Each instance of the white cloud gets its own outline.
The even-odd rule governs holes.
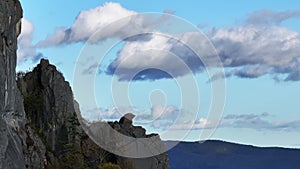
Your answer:
[[[254,78],[267,74],[271,74],[275,76],[279,74],[286,74],[289,76],[284,80],[300,80],[299,72],[300,73],[299,65],[300,67],[300,51],[299,47],[300,43],[300,37],[299,33],[280,26],[245,25],[239,27],[215,29],[208,32],[208,37],[211,39],[217,50],[225,67],[235,68],[227,75],[235,75],[239,77]]]
[[[167,130],[200,130],[205,129],[224,128],[246,128],[261,131],[267,130],[286,131],[300,131],[300,120],[293,120],[279,121],[269,120],[267,119],[274,116],[266,112],[258,114],[229,114],[219,121],[215,121],[211,119],[203,117],[198,118],[189,116],[189,112],[181,110],[174,106],[168,106],[156,105],[151,108],[150,111],[145,112],[141,112],[134,108],[130,107],[111,107],[106,109],[100,108],[91,109],[87,110],[82,110],[82,115],[84,119],[89,121],[110,120],[108,121],[120,119],[123,115],[130,112],[135,114],[137,116],[134,121],[135,124],[141,124],[146,126],[150,126],[156,129]],[[188,118],[184,117],[188,116]]]
[[[33,24],[31,22],[24,18],[22,18],[21,34],[19,35],[18,40],[18,45],[17,56],[18,62],[23,61],[29,59],[35,61],[41,58],[42,56],[42,54],[41,53],[37,53],[36,48],[33,44],[32,41],[32,39],[34,28]]]
[[[108,67],[106,71],[109,74],[118,76],[119,80],[155,80],[165,78],[174,78],[192,73],[203,71],[203,64],[198,55],[202,54],[202,60],[206,56],[211,55],[212,51],[210,46],[204,36],[200,35],[195,32],[191,32],[175,35],[162,34],[158,32],[152,32],[152,33],[136,36],[138,37],[133,37],[134,40],[129,39],[125,44],[118,54],[118,56]],[[203,45],[195,45],[198,47],[194,53],[186,44],[187,44],[203,43]],[[211,60],[216,59],[212,55]]]
[[[198,120],[192,120],[184,123],[180,123],[174,124],[168,129],[175,130],[191,130],[208,129],[215,128],[219,127],[219,122],[215,122],[208,120],[210,119],[204,118],[203,117]]]
[[[75,41],[79,41],[84,40],[88,38],[94,33],[98,30],[102,29],[108,25],[120,19],[131,15],[136,14],[136,12],[128,10],[124,8],[118,3],[107,2],[102,6],[97,7],[89,10],[80,12],[70,29],[72,30],[70,36],[70,40]],[[119,25],[119,27],[115,30],[109,30],[111,31],[111,35],[117,34],[120,29],[125,26],[125,24],[129,24],[124,22],[124,25]],[[111,36],[109,35],[102,35],[105,36]]]
[[[71,26],[67,28],[58,28],[54,33],[38,43],[38,47],[46,47],[62,45],[79,42],[85,42],[89,39],[89,42],[95,42],[102,41],[108,38],[118,38],[123,40],[127,38],[127,36],[148,30],[153,31],[153,27],[158,24],[162,23],[168,19],[168,17],[164,15],[160,17],[143,16],[138,14],[138,12],[124,8],[119,3],[111,2],[107,2],[102,5],[97,7],[86,10],[80,12]]]
[[[32,40],[32,36],[34,28],[33,24],[31,22],[24,18],[23,17],[21,22],[22,24],[21,29],[21,33],[19,37],[19,42],[20,40],[19,44],[22,45],[27,45],[31,44]]]
[[[237,76],[243,78],[256,78],[268,74],[272,75],[275,79],[281,75],[287,75],[283,80],[290,81],[296,81],[300,80],[300,34],[285,27],[276,25],[261,25],[245,24],[245,25],[229,28],[213,29],[207,32],[207,36],[211,40],[219,55],[224,67],[232,69],[227,70],[227,76]],[[188,32],[180,35],[173,35],[177,40],[164,36],[157,32],[152,34],[148,34],[143,37],[141,36],[133,41],[127,41],[124,46],[120,51],[117,58],[110,64],[107,70],[108,74],[117,75],[120,80],[154,80],[164,78],[174,78],[191,73],[201,72],[204,68],[203,62],[208,66],[219,66],[214,54],[207,44],[192,32]],[[196,51],[196,53],[201,55],[202,63],[198,56],[181,42],[186,42],[189,44],[202,43]]]
[[[89,121],[109,120],[117,120],[121,118],[121,117],[127,113],[131,113],[135,111],[135,109],[131,107],[126,107],[120,106],[118,107],[100,108],[86,109],[82,109],[82,114],[83,118]]]
[[[67,44],[77,42],[85,42],[94,34],[92,41],[100,41],[109,38],[118,38],[124,40],[125,44],[118,54],[116,59],[110,64],[106,70],[108,74],[117,76],[121,80],[155,80],[165,78],[172,78],[186,75],[192,73],[198,73],[204,71],[204,65],[217,67],[221,66],[217,60],[214,51],[210,48],[208,43],[203,37],[195,36],[195,32],[187,32],[175,35],[163,35],[155,29],[155,25],[164,24],[168,17],[164,16],[160,18],[152,18],[137,15],[137,12],[124,8],[118,3],[108,2],[101,6],[80,12],[73,23],[69,28],[59,28],[55,33],[44,40],[38,43],[38,47],[46,47]],[[287,11],[279,12],[267,10],[261,10],[252,13],[245,21],[245,23],[241,25],[223,28],[214,28],[207,31],[206,34],[216,48],[224,67],[228,68],[226,74],[228,76],[237,76],[243,78],[256,78],[267,74],[271,75],[276,79],[290,81],[296,81],[300,80],[300,35],[299,33],[281,25],[281,23],[289,19],[300,17],[300,11]],[[200,61],[198,56],[185,45],[180,42],[188,42],[184,44],[197,44],[198,48],[193,50],[200,55],[204,62]],[[126,39],[126,35],[131,35],[137,32],[152,32],[149,34],[140,35]],[[102,33],[93,34],[100,30]],[[279,77],[285,77],[281,79]]]
[[[123,106],[104,108],[82,109],[82,115],[86,120],[91,121],[96,121],[104,119],[105,120],[117,120],[121,118],[124,114],[128,113],[132,113],[136,115],[135,122],[137,123],[141,123],[146,124],[155,123],[158,121],[168,121],[172,122],[176,120],[177,117],[178,119],[179,114],[179,110],[177,107],[169,105],[170,106],[157,105],[155,105],[150,109],[142,112],[142,111],[136,109],[136,108],[125,106]],[[183,112],[181,113],[185,113],[187,112]]]
[[[278,131],[300,131],[300,120],[294,119],[296,120],[276,121],[267,119],[273,116],[266,112],[259,114],[230,114],[226,116],[220,121],[215,121],[202,117],[199,119],[185,121],[180,119],[176,122],[171,120],[168,121],[164,120],[157,120],[153,122],[152,127],[157,129],[172,130],[199,130],[203,129],[224,128],[244,128],[251,129],[259,131],[271,130]]]
[[[263,130],[288,131],[299,131],[300,129],[300,120],[296,120],[278,121],[272,121],[265,118],[271,117],[269,113],[262,113],[260,114],[230,114],[224,117],[223,122],[222,120],[223,127],[244,128],[254,129],[259,131]]]
[[[180,109],[174,106],[172,106],[155,105],[151,109],[151,114],[147,114],[137,115],[136,123],[142,121],[144,125],[149,125],[154,128],[158,129],[167,130],[186,130],[205,129],[218,127],[219,123],[218,121],[212,121],[206,118],[200,117],[202,118],[193,117],[190,112]]]
[[[101,6],[80,12],[76,18],[74,22],[70,28],[61,28],[57,29],[55,33],[44,40],[38,43],[38,46],[43,47],[54,46],[64,44],[72,43],[74,42],[85,41],[91,37],[94,33],[100,30],[102,31],[106,30],[105,32],[101,32],[96,38],[96,40],[102,40],[109,37],[118,37],[123,35],[124,33],[132,31],[132,30],[136,24],[130,23],[133,22],[130,18],[126,18],[137,13],[134,11],[128,10],[124,8],[118,3],[106,2]],[[125,18],[122,20],[112,26],[110,26],[110,30],[104,29],[109,25],[123,18]]]
[[[176,118],[176,117],[178,114],[178,110],[177,108],[173,106],[168,106],[156,105],[151,108],[151,110],[152,118],[155,119],[168,119],[172,120],[172,119]]]

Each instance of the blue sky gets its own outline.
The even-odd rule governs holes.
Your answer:
[[[150,132],[159,132],[163,139],[190,140],[199,140],[201,132],[217,127],[216,131],[210,138],[263,146],[300,147],[300,103],[300,51],[298,47],[300,43],[300,2],[294,1],[250,1],[242,3],[238,1],[207,1],[203,2],[193,1],[167,1],[163,3],[159,1],[144,1],[134,2],[114,1],[110,3],[103,1],[78,1],[74,3],[56,0],[50,1],[27,1],[21,0],[24,12],[23,31],[19,39],[18,63],[17,70],[30,70],[36,65],[41,57],[49,59],[51,63],[55,64],[73,86],[74,76],[79,79],[82,75],[74,74],[76,66],[82,58],[88,66],[90,72],[101,72],[94,77],[87,73],[82,77],[82,82],[91,79],[95,81],[95,97],[98,104],[96,108],[89,100],[80,98],[80,91],[73,91],[81,106],[82,112],[89,118],[99,118],[99,111],[103,119],[117,119],[121,114],[132,111],[138,115],[136,123],[146,126]],[[103,32],[112,19],[142,12],[166,12],[183,19],[179,23],[191,24],[196,27],[186,27],[193,31],[197,26],[214,46],[224,67],[226,79],[218,78],[215,83],[226,82],[226,100],[224,104],[224,112],[216,112],[223,117],[218,125],[209,117],[210,107],[214,96],[212,84],[207,81],[209,77],[207,71],[201,71],[201,64],[185,62],[194,73],[184,73],[184,69],[176,65],[176,59],[170,60],[169,54],[151,53],[154,61],[145,62],[134,55],[122,65],[121,60],[137,48],[146,49],[150,47],[159,48],[175,53],[182,59],[180,51],[185,52],[187,49],[161,36],[157,30],[163,30],[163,25],[168,19],[159,20],[159,24],[156,29],[157,34],[145,35],[142,39],[122,40],[121,30],[110,29],[109,33],[98,38],[101,47],[114,42],[119,42],[109,51],[100,64],[92,60],[98,57],[96,52],[84,57],[85,45],[89,36],[97,30]],[[154,67],[157,63],[159,67],[174,73],[174,78],[165,77],[162,71],[148,71],[142,72],[140,77],[147,77],[131,81],[126,78],[131,76],[139,68]],[[185,117],[191,115],[194,120],[183,121],[172,129],[168,128],[182,113]],[[185,38],[189,41],[195,40],[197,36],[187,34],[181,31],[182,35],[173,35],[181,40]],[[126,85],[131,103],[127,103],[123,89]],[[187,93],[189,99],[181,100],[182,90]],[[212,60],[208,60],[208,66],[215,67],[216,63]],[[194,108],[189,108],[197,105],[201,108],[197,113]],[[122,30],[126,33],[131,29],[129,25]],[[175,25],[176,29],[183,30],[184,26]],[[93,23],[97,23],[94,30],[89,28]],[[199,95],[194,90],[193,85],[197,88]],[[88,85],[82,84],[83,91]],[[193,55],[187,55],[191,59],[195,59]],[[195,79],[195,84],[191,83],[190,79]],[[195,126],[189,127],[190,122]],[[123,81],[117,80],[123,77]]]

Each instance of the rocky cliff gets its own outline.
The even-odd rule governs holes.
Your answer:
[[[48,60],[42,59],[40,63],[34,68],[32,72],[17,74],[17,85],[20,90],[23,97],[23,101],[26,114],[28,120],[24,128],[32,132],[27,132],[28,135],[26,143],[27,149],[26,159],[28,168],[72,168],[76,167],[85,168],[96,168],[105,163],[109,162],[117,164],[123,168],[130,169],[168,169],[168,158],[166,153],[146,158],[126,158],[112,154],[102,149],[94,143],[84,131],[78,120],[76,112],[80,114],[77,103],[74,101],[72,91],[68,82],[66,82],[62,74],[57,70],[55,66],[50,64]],[[157,134],[146,135],[146,130],[140,126],[135,126],[132,124],[133,114],[127,114],[118,121],[108,123],[114,130],[124,135],[136,138],[146,138],[151,137],[155,138],[157,145],[160,143],[163,145]],[[96,132],[103,132],[104,128],[99,125],[107,122],[92,123],[92,127],[97,128]],[[32,150],[40,150],[37,152]]]
[[[25,128],[32,132],[27,132],[28,136],[26,142],[27,152],[25,157],[28,168],[96,168],[104,162],[111,162],[111,155],[99,147],[86,135],[81,127],[75,111],[75,107],[79,111],[79,106],[73,98],[73,94],[70,86],[61,73],[57,70],[55,66],[50,64],[48,60],[42,59],[38,65],[30,72],[25,73],[19,72],[17,75],[17,85],[23,97],[24,108],[26,113],[27,121]],[[34,155],[38,153],[38,158]],[[32,150],[38,150],[37,153]],[[105,153],[105,157],[101,155]]]
[[[22,11],[19,1],[15,0],[1,0],[0,3],[0,169],[19,168],[25,168],[25,163],[23,151],[24,141],[26,138],[26,133],[24,127],[25,118],[25,114],[23,108],[22,99],[17,88],[15,78],[16,59],[17,39],[18,35],[20,34]]]
[[[56,70],[56,67],[50,64],[48,60],[42,59],[40,63],[35,67],[33,71],[23,75],[19,72],[18,77],[18,86],[22,94],[24,101],[24,107],[28,120],[28,124],[47,142],[47,147],[57,156],[63,153],[64,149],[63,145],[68,144],[75,143],[75,134],[80,129],[77,129],[79,124],[76,120],[76,116],[74,106],[73,95],[68,82],[66,82],[62,74]]]
[[[71,135],[68,133],[73,129],[74,134],[77,130],[75,125],[71,130],[71,120],[76,118],[74,107],[72,91],[68,83],[64,79],[61,73],[57,71],[55,66],[49,64],[48,60],[42,59],[40,64],[31,72],[26,73],[17,73],[17,85],[23,97],[23,101],[27,119],[25,126],[28,136],[26,139],[26,145],[27,151],[25,151],[25,158],[28,168],[46,168],[46,167],[58,165],[58,159],[54,157],[62,157],[60,156],[67,151],[65,145],[75,143],[75,134]],[[33,150],[39,150],[36,152]]]

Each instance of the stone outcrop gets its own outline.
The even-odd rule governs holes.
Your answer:
[[[96,141],[102,146],[109,150],[115,154],[116,163],[122,167],[120,168],[137,169],[169,169],[168,158],[165,145],[161,140],[158,134],[146,134],[146,130],[141,126],[135,126],[132,121],[135,116],[131,113],[128,113],[121,117],[119,121],[109,122],[100,121],[91,123],[87,125],[86,132]]]
[[[22,100],[16,85],[15,77],[16,59],[17,42],[17,38],[20,33],[21,27],[22,9],[18,0],[1,0],[0,3],[0,169],[21,168],[19,169],[25,168],[25,162],[24,158],[23,149],[24,140],[26,140],[26,134],[24,126],[25,118],[25,114],[23,108]]]
[[[60,157],[66,151],[67,147],[65,146],[75,141],[75,135],[71,135],[70,133],[75,133],[77,125],[72,128],[70,127],[72,118],[74,119],[73,123],[75,123],[76,114],[74,108],[72,91],[68,83],[64,79],[63,75],[57,71],[55,66],[49,64],[49,61],[42,59],[40,63],[32,72],[24,73],[17,73],[17,85],[23,97],[24,108],[26,113],[27,121],[25,126],[28,136],[26,139],[25,159],[28,168],[47,168],[49,166],[57,166],[59,162],[56,157]]]
[[[42,138],[46,141],[47,147],[58,156],[64,153],[64,145],[75,142],[75,134],[80,129],[77,129],[79,125],[75,112],[73,94],[68,82],[66,82],[62,74],[57,70],[55,66],[51,65],[48,60],[42,59],[40,63],[30,72],[23,76],[19,74],[18,81],[18,86],[23,96],[24,100],[25,111],[29,122],[28,124],[37,131],[38,134],[43,136]]]
[[[164,144],[160,139],[158,134],[146,134],[146,129],[145,129],[141,126],[134,126],[132,121],[135,116],[131,113],[127,113],[118,121],[113,122],[109,122],[109,125],[115,130],[119,132],[124,135],[134,138],[151,138],[156,145],[156,146],[160,146],[164,147],[161,149],[165,149]],[[148,169],[169,169],[168,158],[168,156],[166,152],[151,157],[145,158],[126,158],[126,161],[128,161],[132,163],[132,168],[141,169],[139,168]],[[123,157],[119,157],[119,160],[122,163],[120,165],[122,165]]]
[[[25,126],[30,129],[28,132],[27,146],[29,151],[26,153],[25,160],[26,158],[28,168],[72,168],[76,167],[89,168],[97,168],[103,161],[109,161],[109,159],[103,159],[100,155],[106,153],[92,141],[89,138],[84,132],[80,125],[79,121],[76,114],[79,110],[79,105],[73,98],[73,94],[70,85],[64,78],[62,74],[58,71],[54,65],[50,64],[48,60],[42,59],[38,65],[30,72],[25,73],[19,72],[17,75],[17,85],[23,97],[24,107],[28,121]],[[37,167],[34,165],[34,161],[41,161],[34,158],[38,154],[30,151],[31,149],[38,150],[39,154],[38,155],[44,159],[42,166]]]

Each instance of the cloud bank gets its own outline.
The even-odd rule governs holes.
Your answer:
[[[276,77],[279,75],[287,75],[284,80],[289,81],[296,81],[300,80],[300,47],[299,49],[300,41],[300,37],[299,33],[280,26],[270,25],[260,25],[246,24],[246,25],[237,27],[214,29],[208,32],[208,36],[212,41],[218,52],[224,66],[228,68],[233,68],[233,70],[227,72],[227,76],[235,76],[243,78],[256,78],[268,74]]]
[[[276,122],[265,119],[271,116],[270,114],[265,112],[266,113],[256,114],[244,114],[240,115],[232,114],[225,116],[223,121],[222,122],[223,127],[245,128],[254,129],[259,131],[264,130],[288,131],[299,131],[300,129],[300,120],[279,121]]]
[[[167,38],[162,36],[158,36],[160,32],[155,32],[155,29],[149,29],[149,25],[162,24],[166,23],[167,18],[157,18],[152,20],[148,18],[138,17],[129,17],[121,22],[112,26],[108,31],[105,27],[118,20],[127,16],[133,16],[139,12],[127,9],[123,7],[118,3],[109,2],[95,8],[80,12],[73,23],[69,28],[59,28],[51,35],[37,44],[38,47],[44,47],[64,45],[79,42],[86,42],[89,37],[99,30],[103,32],[93,38],[94,41],[102,41],[108,38],[121,38],[135,30],[149,31],[151,33],[124,39],[125,43],[118,53],[116,58],[108,66],[106,70],[99,72],[105,72],[110,75],[116,75],[121,80],[155,80],[165,78],[174,78],[192,73],[198,73],[204,70],[203,64],[191,49],[180,41],[186,41],[199,43],[199,39],[193,36],[193,32],[188,32],[180,34],[169,34],[174,38]],[[300,11],[286,11],[278,12],[264,9],[254,12],[246,18],[244,23],[230,27],[212,28],[204,32],[215,47],[218,54],[225,69],[227,77],[234,76],[242,78],[257,78],[265,75],[269,75],[277,80],[286,81],[300,81],[300,37],[299,32],[292,30],[282,24],[289,19],[300,18]],[[203,56],[210,56],[209,51],[205,50],[207,44],[203,44],[203,48],[197,50],[202,52]],[[207,66],[218,67],[214,59],[207,61]]]
[[[232,76],[236,76],[242,78],[257,78],[266,75],[271,75],[274,79],[278,79],[286,81],[300,81],[300,36],[298,32],[289,29],[276,24],[282,22],[285,17],[281,17],[276,20],[274,14],[273,18],[264,18],[269,20],[268,24],[263,24],[261,20],[254,24],[254,17],[250,17],[251,19],[245,25],[228,28],[210,29],[206,34],[215,47],[224,67],[229,68],[226,72],[227,77]],[[132,80],[155,80],[163,78],[174,78],[185,75],[189,73],[195,73],[202,72],[204,68],[202,63],[198,56],[187,47],[180,42],[183,38],[197,42],[192,33],[187,33],[180,36],[174,35],[178,40],[164,38],[147,35],[149,37],[142,40],[128,41],[120,51],[117,57],[109,66],[107,70],[108,74],[113,74],[118,76],[120,80],[130,80],[134,73],[139,72]],[[216,66],[214,60],[210,60],[206,66]],[[152,68],[157,68],[170,74],[153,70]],[[269,24],[273,19],[275,24]],[[201,57],[210,55],[205,53]],[[283,75],[283,79],[278,78]],[[120,70],[115,72],[116,68]]]
[[[142,112],[132,107],[111,107],[106,109],[102,109],[96,108],[95,109],[83,110],[84,114],[84,118],[89,121],[106,120],[116,120],[120,119],[123,115],[127,113],[132,112],[137,115],[133,123],[147,125],[155,129],[162,130],[197,130],[217,128],[242,128],[251,129],[259,131],[264,131],[268,130],[277,131],[300,131],[300,120],[295,119],[295,120],[278,121],[270,120],[268,119],[274,118],[272,114],[265,112],[258,114],[229,114],[225,116],[219,121],[213,121],[205,117],[200,117],[190,118],[190,112],[185,111],[171,105],[166,106],[160,105],[154,105],[151,109],[144,112]]]
[[[108,67],[106,71],[107,74],[114,75],[118,76],[119,80],[155,80],[165,78],[174,78],[186,75],[186,74],[199,72],[203,70],[204,66],[198,55],[182,42],[184,40],[193,40],[194,33],[188,33],[180,35],[173,36],[173,38],[153,32],[155,33],[140,35],[137,37],[133,37],[135,40],[129,39],[122,48],[119,52],[117,57]]]

